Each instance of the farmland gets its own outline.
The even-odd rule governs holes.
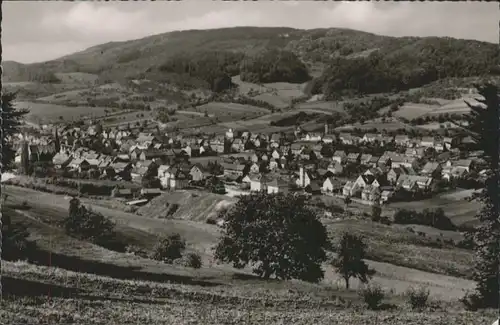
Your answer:
[[[199,106],[196,107],[196,112],[204,113],[206,111],[210,115],[221,117],[225,115],[234,116],[236,118],[248,117],[265,114],[269,112],[267,109],[249,105],[245,105],[234,103],[210,102],[210,103]],[[185,109],[188,111],[191,109]]]
[[[388,208],[395,209],[407,209],[421,211],[426,208],[431,209],[442,208],[450,218],[456,225],[473,224],[477,221],[474,218],[475,214],[479,211],[481,204],[476,201],[469,202],[467,198],[471,195],[471,191],[461,191],[454,194],[447,194],[434,197],[430,199],[420,201],[393,203],[388,204]]]
[[[421,117],[433,111],[433,110],[437,108],[427,104],[408,103],[406,103],[401,107],[400,107],[398,111],[394,112],[394,116],[411,120],[416,118]]]
[[[337,102],[329,101],[313,101],[315,102],[310,102],[300,103],[296,105],[295,104],[295,109],[298,110],[307,112],[308,111],[312,111],[326,113],[330,113],[334,112],[341,113],[345,113],[341,103]]]
[[[27,102],[16,102],[16,107],[20,109],[29,109],[29,112],[27,116],[27,120],[32,123],[40,124],[43,123],[51,123],[63,120],[66,121],[74,121],[82,119],[84,117],[94,116],[95,117],[101,117],[106,115],[105,111],[109,108],[103,107],[88,107],[86,106],[78,107],[50,104]]]
[[[350,130],[356,128],[363,130],[379,129],[380,130],[384,129],[385,130],[411,129],[414,128],[402,122],[393,119],[393,120],[382,121],[381,119],[376,119],[368,121],[361,123],[350,124],[338,127],[334,130],[343,131]]]

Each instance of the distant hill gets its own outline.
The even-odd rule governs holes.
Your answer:
[[[26,65],[11,61],[4,62],[4,82],[30,81],[57,82],[56,73],[84,73],[97,75],[101,83],[120,82],[130,79],[150,79],[177,85],[182,88],[203,88],[220,91],[234,86],[228,77],[239,75],[252,77],[248,82],[303,82],[307,76],[307,68],[310,75],[318,75],[318,69],[324,73],[312,80],[308,93],[326,93],[328,98],[338,93],[371,93],[403,90],[410,87],[419,87],[435,81],[452,77],[456,78],[497,74],[499,53],[498,45],[492,43],[448,38],[391,37],[353,30],[339,28],[306,30],[286,28],[236,27],[219,29],[176,31],[123,42],[112,42],[100,45],[51,61]],[[260,64],[277,70],[258,73],[255,68]],[[253,65],[251,73],[247,73],[248,63],[242,74],[242,63],[249,62],[250,57]]]

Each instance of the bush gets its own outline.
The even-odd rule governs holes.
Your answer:
[[[457,229],[450,219],[444,213],[443,209],[439,208],[435,210],[426,209],[421,212],[403,209],[397,211],[394,215],[394,223],[401,224],[416,224],[430,226],[442,230],[451,230],[453,231]]]
[[[365,303],[366,303],[369,309],[375,310],[379,308],[381,304],[381,303],[385,296],[385,292],[384,291],[380,286],[376,285],[369,285],[360,291],[360,295]]]
[[[206,219],[206,223],[208,224],[215,225],[217,224],[217,220],[215,218],[211,217],[210,217]]]
[[[126,252],[129,253],[145,258],[148,258],[148,255],[146,251],[139,247],[132,245],[130,245],[126,247]]]
[[[417,289],[413,288],[410,288],[406,293],[407,298],[408,296],[408,301],[412,309],[419,309],[424,308],[427,304],[428,299],[430,294],[429,290],[422,287],[422,288]]]
[[[2,217],[2,259],[9,261],[13,261],[28,258],[36,251],[37,247],[35,242],[28,240],[30,234],[25,225],[18,223],[11,223],[10,212],[10,211],[3,211]]]
[[[480,308],[482,304],[481,302],[482,300],[479,294],[475,293],[467,292],[460,300],[460,301],[468,311],[476,311]]]
[[[182,257],[182,251],[186,248],[185,240],[179,235],[181,234],[176,233],[160,239],[155,246],[153,250],[152,258],[156,260],[171,264],[174,261]]]
[[[94,212],[81,205],[78,199],[75,198],[70,201],[70,206],[68,216],[62,220],[61,225],[65,230],[67,234],[76,238],[83,240],[87,240],[95,244],[114,250],[121,251],[125,251],[125,246],[117,240],[115,230],[114,231],[115,224],[112,220],[99,213]]]
[[[197,269],[201,268],[202,264],[201,256],[199,254],[193,253],[188,253],[184,258],[183,264],[185,267],[189,267]]]

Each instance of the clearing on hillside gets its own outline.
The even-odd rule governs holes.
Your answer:
[[[83,117],[101,117],[106,115],[105,111],[109,110],[109,108],[103,107],[97,107],[79,106],[75,107],[62,105],[39,103],[29,102],[16,102],[15,104],[18,109],[28,109],[27,120],[32,123],[40,124],[57,122],[62,120],[67,122],[80,120]]]
[[[199,191],[195,191],[179,190],[180,191],[169,192],[165,193],[149,202],[148,204],[140,208],[137,213],[146,217],[166,219],[178,219],[204,222],[210,218],[215,218],[219,212],[238,201],[227,196]]]
[[[421,117],[431,112],[439,106],[435,105],[432,105],[417,103],[406,103],[395,112],[392,114],[396,117],[403,118],[410,120]]]

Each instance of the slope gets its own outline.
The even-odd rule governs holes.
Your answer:
[[[146,205],[140,208],[137,212],[138,214],[152,218],[159,218],[178,219],[204,222],[208,219],[216,217],[219,212],[237,201],[236,199],[227,196],[197,191],[176,191],[166,193],[154,199]]]

